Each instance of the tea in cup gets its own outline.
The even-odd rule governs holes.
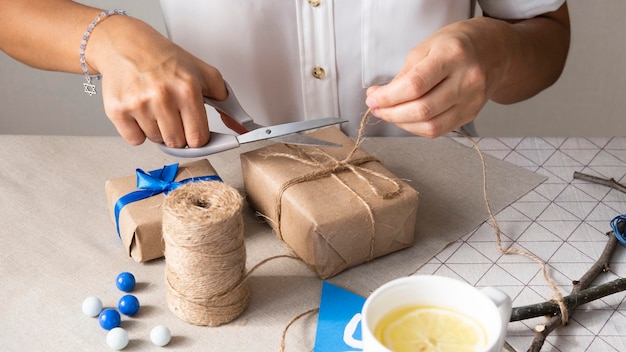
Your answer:
[[[362,333],[364,352],[438,351],[473,352],[500,352],[503,348],[507,327],[511,312],[511,300],[506,294],[499,290],[489,287],[479,289],[461,281],[441,276],[417,275],[394,280],[378,288],[367,299],[362,310]]]

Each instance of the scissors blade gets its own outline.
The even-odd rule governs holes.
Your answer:
[[[270,139],[272,141],[281,143],[297,145],[306,146],[329,147],[341,147],[341,145],[339,144],[314,138],[300,133],[296,133]]]
[[[293,134],[304,131],[318,128],[341,123],[348,121],[340,118],[329,117],[327,118],[303,121],[281,124],[272,126],[262,127],[241,135],[237,136],[237,138],[240,144],[269,139],[275,139],[275,138]]]

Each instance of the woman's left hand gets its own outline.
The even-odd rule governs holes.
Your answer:
[[[486,103],[498,82],[497,75],[505,61],[492,63],[485,60],[483,55],[478,50],[473,38],[458,23],[444,28],[416,47],[409,53],[403,67],[393,80],[387,85],[370,87],[367,91],[366,103],[372,110],[373,115],[396,125],[414,134],[432,138],[445,134],[473,120]]]
[[[416,47],[409,53],[401,70],[388,85],[369,87],[366,102],[373,115],[396,125],[414,134],[432,138],[443,135],[472,121],[489,100],[505,104],[515,103],[527,99],[554,83],[562,72],[569,48],[570,30],[567,4],[563,4],[559,9],[530,19],[510,22],[488,17],[479,17],[455,23],[442,28]]]

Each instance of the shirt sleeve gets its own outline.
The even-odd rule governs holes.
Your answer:
[[[480,6],[484,12],[495,18],[508,19],[514,20],[517,19],[525,19],[534,17],[544,13],[554,11],[564,4],[566,0],[478,0]]]

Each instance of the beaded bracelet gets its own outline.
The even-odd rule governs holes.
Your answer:
[[[92,20],[82,38],[80,46],[79,54],[81,67],[84,75],[87,82],[83,83],[84,87],[84,91],[90,96],[97,94],[95,85],[91,83],[93,78],[101,79],[101,75],[89,75],[85,58],[85,49],[90,35],[94,28],[98,24],[105,18],[112,15],[127,15],[126,11],[118,9],[112,10],[107,10],[100,13],[97,17]]]

